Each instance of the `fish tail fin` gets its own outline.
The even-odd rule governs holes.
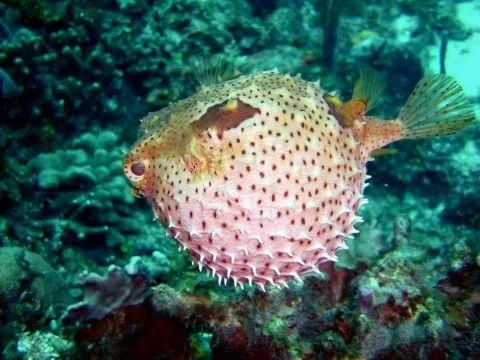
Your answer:
[[[359,78],[355,84],[352,97],[353,99],[357,99],[363,101],[366,105],[365,112],[372,109],[377,105],[380,98],[385,88],[384,81],[381,75],[376,71],[372,69],[361,69]]]
[[[455,79],[450,76],[442,74],[436,75],[428,75],[422,78],[417,84],[400,113],[397,119],[401,122],[403,129],[403,139],[419,139],[452,134],[456,133],[466,128],[475,121],[475,113],[472,105],[465,94],[461,86]]]

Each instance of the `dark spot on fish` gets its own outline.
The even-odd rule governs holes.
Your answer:
[[[221,104],[210,107],[204,115],[198,120],[192,123],[193,128],[199,130],[204,130],[213,127],[217,130],[217,134],[220,139],[224,131],[237,127],[246,120],[261,112],[259,109],[251,106],[237,99],[235,101],[234,105],[227,104],[228,100]]]

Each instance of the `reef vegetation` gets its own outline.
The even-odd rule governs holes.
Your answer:
[[[237,72],[250,73],[276,68],[282,73],[299,74],[348,100],[360,69],[373,68],[386,80],[384,93],[372,111],[383,118],[393,118],[423,74],[444,72],[457,78],[476,107],[480,106],[476,68],[480,30],[473,20],[480,9],[477,1],[385,0],[374,2],[299,0],[181,0],[0,0],[0,357],[7,359],[400,359],[480,359],[480,165],[478,124],[457,135],[425,141],[394,143],[387,154],[368,164],[371,185],[364,192],[370,203],[359,212],[364,219],[354,238],[347,241],[350,250],[338,252],[338,261],[323,263],[320,274],[307,275],[302,282],[288,282],[289,288],[261,290],[255,287],[219,286],[216,280],[199,271],[153,218],[150,208],[133,194],[121,168],[126,150],[137,138],[138,119],[197,91],[198,70],[205,59],[219,58]],[[209,75],[219,76],[225,69],[218,68]]]

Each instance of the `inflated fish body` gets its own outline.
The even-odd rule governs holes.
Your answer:
[[[346,248],[345,239],[356,232],[354,224],[362,220],[357,214],[359,207],[367,201],[362,195],[367,181],[366,164],[372,152],[394,141],[406,138],[421,138],[458,132],[474,120],[474,113],[460,87],[452,78],[442,75],[426,77],[420,81],[398,118],[389,122],[364,116],[377,93],[378,86],[369,87],[360,83],[352,100],[344,104],[331,96],[314,83],[273,71],[245,76],[203,88],[196,94],[149,115],[141,121],[141,137],[125,157],[124,170],[138,195],[147,199],[158,219],[167,227],[169,232],[200,266],[208,269],[221,280],[233,279],[233,284],[256,283],[263,289],[267,284],[278,285],[312,271],[317,272],[319,263],[336,259],[337,250]],[[359,81],[372,81],[367,75]]]

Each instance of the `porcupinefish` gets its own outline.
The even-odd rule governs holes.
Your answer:
[[[345,240],[357,232],[354,226],[363,219],[356,213],[367,200],[362,196],[367,181],[366,165],[374,151],[397,140],[425,138],[456,133],[475,121],[474,111],[460,85],[451,77],[444,75],[427,75],[419,81],[397,118],[387,121],[365,115],[378,99],[381,88],[378,78],[371,71],[363,72],[356,84],[351,101],[344,103],[321,88],[319,84],[273,71],[244,75],[224,82],[203,87],[194,95],[148,115],[140,123],[140,138],[124,158],[124,171],[136,195],[145,198],[150,204],[156,217],[199,266],[218,276],[219,283],[232,279],[235,286],[255,283],[263,290],[268,283],[279,287],[294,279],[300,280],[303,273],[318,272],[321,262],[336,260],[336,251],[347,248]]]

